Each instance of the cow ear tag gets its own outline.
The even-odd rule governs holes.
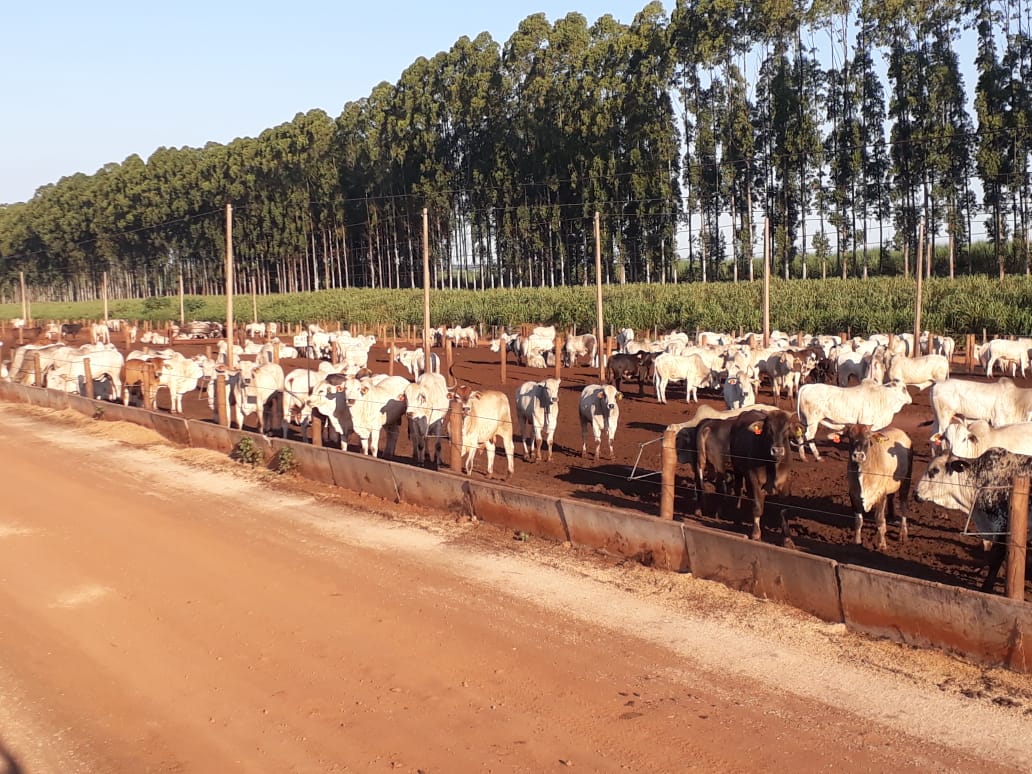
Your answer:
[[[763,427],[763,422],[755,422],[750,425],[749,429],[756,435],[761,435]]]
[[[875,433],[872,437],[877,443],[882,444],[886,443],[887,437],[883,434],[879,433]]]
[[[835,433],[828,436],[831,441],[837,444],[841,442],[841,437],[839,433]]]

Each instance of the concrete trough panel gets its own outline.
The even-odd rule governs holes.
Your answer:
[[[1032,606],[1020,601],[851,565],[839,565],[842,605],[847,626],[859,632],[884,637],[920,647],[933,647],[953,652],[979,663],[1005,666],[1024,673],[1032,672]],[[1024,635],[1030,635],[1030,646],[1025,648]]]
[[[636,559],[644,564],[678,572],[689,571],[690,558],[681,523],[610,508],[590,502],[567,498],[558,502],[572,543],[604,550],[609,553]]]
[[[156,432],[168,440],[180,445],[191,446],[191,436],[188,422],[185,418],[159,412],[150,412],[141,410],[141,412],[149,415],[151,425]]]
[[[115,421],[136,422],[136,416],[134,412],[139,410],[127,407],[120,403],[100,402],[98,405],[102,412],[100,418],[106,421]]]
[[[198,420],[187,420],[191,441],[191,445],[197,448],[203,448],[222,453],[228,454],[232,451],[237,439],[232,433],[240,433],[217,424]],[[143,411],[138,408],[133,411]]]
[[[34,388],[30,394],[30,401],[35,405],[55,410],[66,410],[68,407],[68,394],[62,391],[53,390],[45,388]]]
[[[503,485],[468,478],[467,483],[473,514],[483,521],[542,537],[563,541],[570,539],[563,522],[558,499]]]
[[[392,464],[385,460],[351,452],[328,449],[328,453],[334,479],[334,483],[338,486],[358,492],[364,492],[391,502],[399,502],[399,493],[391,470]]]
[[[331,486],[335,483],[333,471],[329,459],[329,455],[333,450],[313,446],[309,444],[274,438],[270,439],[273,457],[283,448],[288,448],[292,450],[299,466],[299,472],[303,477]]]
[[[463,477],[448,473],[433,471],[417,467],[400,464],[392,464],[391,468],[400,501],[409,504],[438,509],[451,514],[469,516],[473,514],[469,498],[468,480]]]
[[[84,396],[79,395],[69,394],[66,399],[69,408],[87,417],[93,417],[97,408],[103,405],[103,401],[92,400]]]
[[[0,382],[0,400],[11,402],[26,403],[30,402],[28,395],[24,386],[8,382]]]
[[[839,587],[835,561],[768,544],[696,525],[682,524],[689,549],[691,571],[696,577],[718,581],[732,588],[750,593],[758,597],[784,603],[805,611],[823,620],[838,622],[844,621],[839,595]]]

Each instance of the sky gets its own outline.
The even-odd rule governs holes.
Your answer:
[[[28,201],[39,187],[80,172],[88,174],[137,153],[144,161],[159,147],[203,147],[207,142],[228,143],[292,120],[297,113],[319,108],[335,119],[346,103],[366,96],[382,81],[394,83],[413,61],[449,49],[462,35],[472,39],[485,30],[502,45],[525,17],[542,12],[551,23],[573,11],[583,14],[591,24],[606,13],[629,25],[648,0],[449,0],[443,4],[397,0],[391,3],[312,0],[293,5],[263,0],[180,0],[175,3],[103,0],[39,0],[8,3],[0,15],[3,38],[0,56],[0,204]],[[663,2],[668,14],[674,3]]]

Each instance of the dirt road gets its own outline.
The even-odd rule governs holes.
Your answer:
[[[609,561],[541,541],[517,541],[490,526],[307,488],[241,467],[214,453],[177,449],[138,427],[0,403],[0,772],[354,772],[733,771],[897,770],[986,772],[1032,770],[1032,680],[1000,670],[979,670],[943,656],[857,638],[840,627],[691,578]]]

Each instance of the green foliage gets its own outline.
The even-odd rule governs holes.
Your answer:
[[[916,281],[898,277],[873,277],[869,279],[771,280],[771,328],[787,331],[864,334],[913,330]],[[605,331],[628,327],[638,330],[675,330],[760,331],[762,324],[762,282],[606,285],[602,290]],[[980,276],[927,279],[923,284],[922,327],[950,335],[986,330],[989,335],[1026,335],[1032,332],[1032,278],[1017,275],[1000,279]],[[431,325],[477,325],[514,327],[524,323],[554,324],[583,331],[595,328],[595,289],[590,286],[572,287],[433,291],[431,298]],[[294,325],[310,322],[368,325],[422,325],[422,293],[417,290],[354,289],[264,296],[258,299],[258,319]],[[132,319],[179,319],[176,299],[162,298],[117,302],[117,316]],[[93,302],[33,305],[35,319],[99,319],[101,312]],[[190,318],[224,320],[225,306],[222,297],[195,297]],[[14,318],[21,313],[17,304],[0,305],[0,318]],[[237,322],[251,319],[250,307],[244,310]]]
[[[253,466],[256,466],[264,460],[264,456],[260,447],[250,438],[245,436],[240,439],[231,451],[230,458],[236,461]]]
[[[300,467],[300,463],[293,449],[289,447],[284,446],[275,454],[271,463],[271,469],[282,475],[290,475],[296,473]]]

